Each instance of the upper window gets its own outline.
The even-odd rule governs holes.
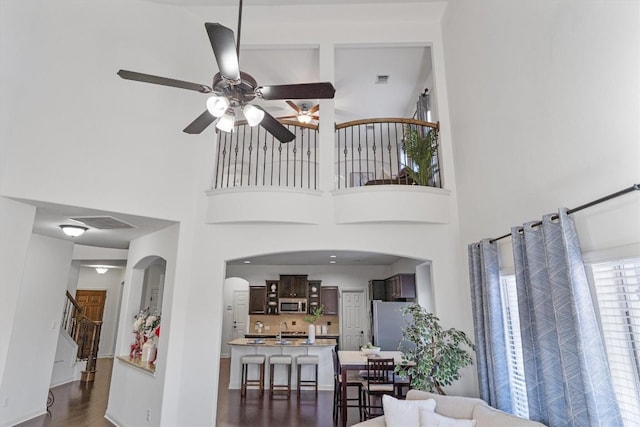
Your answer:
[[[592,269],[602,330],[604,337],[613,384],[624,422],[626,426],[640,426],[640,258],[633,258],[610,262],[593,264]]]

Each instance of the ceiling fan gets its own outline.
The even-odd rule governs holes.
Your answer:
[[[319,120],[319,116],[314,114],[319,110],[320,106],[317,104],[311,107],[306,103],[297,104],[287,99],[286,103],[290,106],[296,111],[296,115],[292,115],[279,117],[280,119],[284,119],[295,118],[299,123],[309,124],[313,120]]]
[[[237,45],[232,30],[218,23],[204,23],[219,70],[214,76],[211,86],[120,69],[117,73],[121,78],[131,80],[191,90],[211,95],[206,102],[207,109],[184,129],[184,133],[199,134],[217,119],[216,128],[226,132],[232,132],[235,125],[235,109],[240,108],[250,126],[260,125],[282,143],[286,143],[295,139],[295,135],[262,108],[251,103],[256,97],[266,100],[317,99],[333,99],[335,92],[334,86],[328,82],[259,86],[253,77],[239,70],[240,33],[242,16],[242,0],[239,0],[238,32]]]

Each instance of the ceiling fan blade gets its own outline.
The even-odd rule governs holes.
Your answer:
[[[260,125],[282,143],[286,143],[290,142],[295,139],[295,135],[279,122],[270,114],[260,107],[258,108],[262,109],[265,113],[264,117],[261,122]]]
[[[220,73],[226,79],[235,82],[240,82],[240,73],[239,64],[234,35],[232,30],[218,23],[205,23],[205,27],[210,40]]]
[[[280,116],[277,117],[277,119],[297,119],[298,115],[296,114],[297,115]]]
[[[330,82],[322,82],[320,83],[290,84],[284,85],[264,86],[256,88],[256,93],[262,98],[266,100],[291,99],[332,99],[335,94],[335,88]]]
[[[194,83],[168,78],[126,70],[119,70],[117,74],[124,79],[137,81],[161,85],[197,91],[203,93],[208,93],[213,92],[211,88],[205,85]]]
[[[318,111],[320,107],[320,105],[318,104],[316,104],[308,110],[308,113],[312,114]]]
[[[216,118],[207,111],[209,110],[206,110],[186,127],[183,132],[190,134],[199,134],[205,130]]]
[[[298,113],[302,112],[301,111],[300,107],[291,101],[287,100],[286,103]]]

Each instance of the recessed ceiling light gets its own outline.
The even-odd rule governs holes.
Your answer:
[[[330,258],[335,258],[338,256],[334,255],[330,255]]]
[[[337,262],[335,260],[331,260],[330,262],[331,264],[335,264]]]
[[[96,267],[95,269],[97,273],[102,275],[103,274],[107,273],[109,269],[105,267]]]
[[[249,264],[252,262],[249,260],[245,260],[244,262],[245,264]]]

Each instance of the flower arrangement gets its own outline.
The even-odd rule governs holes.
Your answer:
[[[139,356],[141,353],[143,344],[148,340],[151,339],[155,341],[159,335],[161,316],[157,313],[151,313],[149,308],[141,310],[137,315],[134,316],[133,331],[132,331],[135,335],[136,342],[131,347],[131,356]]]

